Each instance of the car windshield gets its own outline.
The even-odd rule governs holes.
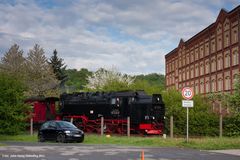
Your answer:
[[[72,124],[73,123],[62,121],[61,122],[57,122],[60,127],[63,128],[75,128],[77,127]]]

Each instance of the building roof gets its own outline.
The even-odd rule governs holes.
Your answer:
[[[215,26],[217,23],[223,19],[223,17],[227,17],[226,16],[231,14],[240,9],[240,5],[239,5],[233,9],[232,9],[229,13],[226,9],[222,8],[219,13],[217,17],[215,22],[211,24],[207,27],[201,31],[196,34],[192,37],[191,38],[184,42],[182,38],[180,40],[178,47],[177,47],[171,51],[167,54],[165,55],[165,59],[166,58],[171,55],[175,53],[176,53],[176,52],[178,49],[181,43],[187,44],[191,42],[194,39],[201,35],[201,34]]]

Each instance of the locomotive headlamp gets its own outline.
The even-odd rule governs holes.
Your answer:
[[[158,101],[161,99],[158,97],[157,100]]]

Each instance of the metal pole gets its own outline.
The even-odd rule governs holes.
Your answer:
[[[170,138],[173,138],[173,116],[171,116],[170,119]]]
[[[33,135],[33,118],[31,118],[30,121],[30,135]]]
[[[130,117],[127,117],[127,136],[130,137]]]
[[[103,136],[103,134],[104,128],[103,130],[104,124],[104,117],[101,117],[101,136]]]
[[[188,143],[189,139],[189,135],[188,131],[189,125],[189,108],[187,106],[187,128],[186,133],[187,131],[186,135],[187,134],[186,140]]]
[[[220,114],[219,121],[219,137],[222,138],[222,126],[223,128],[222,119],[223,121],[222,112],[222,105],[220,102],[219,109]]]

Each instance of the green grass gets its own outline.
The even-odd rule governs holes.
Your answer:
[[[169,139],[171,138],[164,139],[160,137],[133,137],[133,136],[129,138],[125,136],[113,136],[109,137],[90,134],[86,134],[84,144],[113,144],[117,145],[136,146],[157,147],[178,147],[189,148],[205,150],[231,149],[240,149],[240,137],[232,138],[212,138],[208,137],[200,138],[190,138],[188,143],[187,144],[184,138],[179,138]],[[29,136],[31,135],[18,135],[14,136],[6,135],[0,135],[0,140],[2,145],[3,143],[4,146],[4,141],[12,141],[33,142],[37,142],[37,135]]]
[[[29,142],[37,142],[37,136],[35,133],[33,136],[26,134],[22,134],[24,135],[0,135],[0,139],[1,143],[3,141],[14,141]]]

